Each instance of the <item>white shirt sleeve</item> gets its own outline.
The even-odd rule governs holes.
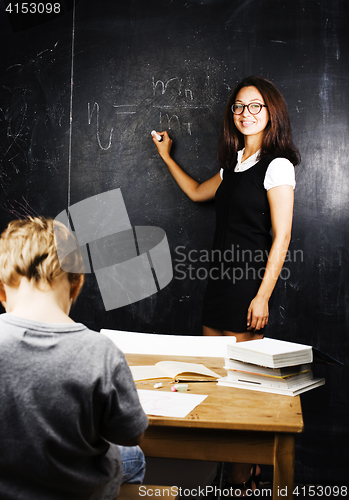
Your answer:
[[[268,190],[274,187],[282,185],[290,185],[295,189],[295,170],[293,165],[288,159],[284,158],[275,158],[269,165],[265,175],[264,184],[264,189]]]

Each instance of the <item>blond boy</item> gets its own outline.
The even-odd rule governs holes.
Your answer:
[[[115,499],[127,472],[131,476],[130,482],[141,482],[144,475],[144,458],[138,445],[148,424],[148,420],[141,407],[130,371],[123,355],[109,339],[86,328],[83,324],[74,322],[69,316],[71,305],[78,295],[84,280],[83,272],[69,273],[62,270],[57,256],[53,221],[42,218],[29,218],[11,222],[0,238],[0,299],[6,311],[0,318],[0,444],[0,498],[13,499],[58,500],[100,500]],[[59,231],[69,239],[71,234],[62,225]]]

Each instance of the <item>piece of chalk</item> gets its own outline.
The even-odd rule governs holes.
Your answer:
[[[180,384],[176,384],[170,388],[174,392],[184,392],[188,390],[188,384],[181,383]]]
[[[161,383],[155,383],[154,386],[155,389],[162,387],[164,385]]]
[[[152,136],[156,136],[155,137],[159,142],[163,140],[161,139],[163,139],[161,135],[159,135],[154,129],[151,133]]]

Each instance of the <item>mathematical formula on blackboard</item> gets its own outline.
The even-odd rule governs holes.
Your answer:
[[[191,111],[206,109],[210,107],[209,105],[196,103],[195,93],[191,88],[187,88],[183,82],[182,78],[174,77],[166,81],[152,79],[151,92],[151,107],[157,110],[158,114],[158,130],[171,130],[175,129],[190,135],[192,134],[193,116],[191,116]],[[100,103],[96,102],[87,102],[87,119],[88,125],[95,125],[95,134],[98,145],[102,150],[107,150],[111,148],[114,136],[114,126],[110,126],[109,130],[103,132],[103,140],[101,137],[101,122],[103,122],[103,111],[107,112],[110,116],[110,109],[101,109]],[[120,115],[136,115],[140,113],[144,113],[144,104],[139,105],[135,103],[121,104],[112,103],[111,107],[115,110],[115,123]],[[165,102],[157,102],[158,97],[169,95],[169,99]]]

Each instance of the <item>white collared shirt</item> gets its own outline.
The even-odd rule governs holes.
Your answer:
[[[271,161],[267,169],[264,180],[264,188],[267,190],[274,187],[282,185],[290,185],[295,189],[295,172],[293,164],[288,159],[279,157]],[[258,155],[259,157],[260,150],[242,162],[242,157],[245,149],[238,151],[237,162],[233,172],[244,172],[256,164],[259,160]],[[222,179],[223,177],[223,168],[220,172]]]

